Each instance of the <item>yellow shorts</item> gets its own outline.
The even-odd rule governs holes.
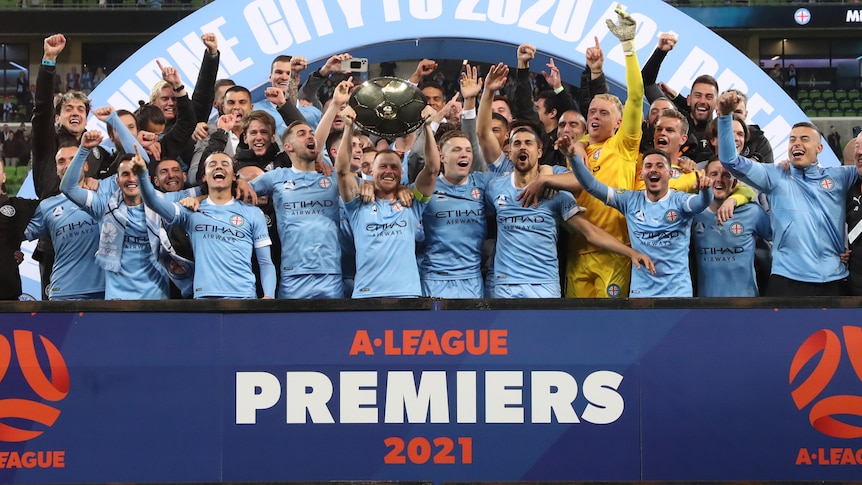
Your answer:
[[[627,256],[601,251],[577,255],[567,261],[566,276],[566,288],[565,297],[570,298],[628,298],[631,276],[631,259]]]

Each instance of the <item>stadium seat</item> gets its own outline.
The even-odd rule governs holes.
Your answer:
[[[800,90],[797,94],[797,100],[799,101],[808,100],[809,98],[809,91],[807,90]]]
[[[852,108],[848,107],[844,109],[844,117],[854,117],[858,116],[858,111]]]
[[[846,90],[840,89],[835,91],[835,99],[841,101],[845,100],[848,98],[848,94]]]
[[[821,99],[828,100],[834,99],[835,95],[834,91],[830,90],[826,89],[828,90],[821,90],[820,93]]]
[[[810,101],[806,100],[804,101],[800,101],[798,104],[801,110],[806,111],[806,112],[813,108],[813,103]]]
[[[839,108],[835,108],[830,111],[830,116],[833,117],[845,117],[844,110]]]
[[[859,90],[853,89],[855,90],[852,90],[848,91],[848,99],[851,100],[856,100],[861,98]]]

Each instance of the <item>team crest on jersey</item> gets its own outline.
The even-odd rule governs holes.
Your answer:
[[[295,187],[295,181],[293,180],[288,180],[283,183],[283,188],[286,190],[293,190]]]
[[[230,222],[233,226],[238,227],[242,226],[244,222],[244,218],[239,215],[235,215],[229,219]]]
[[[679,220],[680,216],[678,212],[675,210],[669,210],[665,213],[664,218],[664,220],[669,223],[674,223]]]
[[[53,217],[58,218],[62,216],[64,212],[64,207],[62,206],[58,206],[53,209]]]
[[[612,284],[607,287],[606,292],[607,292],[607,296],[611,298],[616,298],[620,297],[621,293],[621,287],[616,284]]]
[[[400,202],[398,203],[397,203],[393,206],[393,210],[394,210],[397,212],[399,212],[403,210],[403,207]]]
[[[671,173],[670,174],[672,179],[678,179],[682,174],[681,170],[675,167],[671,169]]]
[[[479,199],[482,197],[482,193],[481,192],[478,188],[474,188],[471,192],[471,196],[475,199]]]
[[[735,236],[739,236],[743,234],[744,230],[744,226],[740,223],[738,222],[734,222],[729,226],[729,230],[731,234]]]
[[[705,224],[702,222],[696,222],[693,226],[694,231],[697,233],[704,233],[706,229]]]
[[[833,179],[830,177],[826,177],[820,181],[820,187],[827,191],[831,191],[834,187],[835,184]]]
[[[501,194],[496,197],[495,201],[495,205],[502,207],[506,206],[508,202],[507,197],[505,194]]]
[[[321,178],[319,182],[319,186],[325,189],[330,187],[331,185],[331,181],[327,178]]]
[[[637,210],[634,215],[634,216],[638,221],[643,222],[645,221],[645,215],[642,210]]]
[[[112,243],[116,240],[118,233],[117,227],[113,224],[106,224],[102,226],[102,230],[100,236],[101,239],[108,243]]]
[[[598,148],[594,153],[592,157],[594,160],[598,160],[602,151],[602,148]],[[593,171],[597,171],[597,168],[596,170]]]
[[[265,220],[267,227],[272,227],[272,219],[270,215],[266,214],[264,214]]]
[[[7,217],[13,217],[16,213],[14,206],[10,205],[5,205],[2,207],[0,207],[0,214],[1,214]]]

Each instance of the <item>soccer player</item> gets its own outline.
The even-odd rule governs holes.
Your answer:
[[[99,224],[90,214],[82,210],[62,193],[42,200],[25,231],[25,237],[29,240],[48,237],[53,242],[55,253],[50,282],[46,290],[49,300],[102,300],[105,295],[105,271],[96,263],[95,256],[99,246]],[[78,149],[77,141],[64,141],[56,154],[55,161],[59,178],[64,178],[68,168]],[[79,171],[74,179],[79,185],[83,184],[84,174]]]
[[[590,242],[603,249],[627,256],[638,269],[642,263],[652,271],[652,263],[649,258],[625,245],[609,234],[593,225],[582,215],[583,209],[579,207],[569,192],[559,192],[549,199],[540,200],[537,204],[522,207],[517,198],[523,188],[539,175],[538,166],[542,142],[538,133],[525,126],[514,129],[510,137],[510,156],[514,164],[514,171],[511,176],[494,179],[489,185],[485,195],[487,204],[495,210],[498,229],[498,238],[495,260],[495,296],[499,298],[559,298],[561,294],[557,253],[558,221],[565,221],[569,227],[582,234]]]
[[[336,158],[339,192],[344,203],[354,237],[356,252],[356,274],[352,298],[389,297],[418,297],[422,294],[418,268],[414,254],[418,227],[423,213],[433,192],[440,168],[440,158],[431,127],[430,120],[434,113],[433,108],[427,107],[423,111],[425,138],[425,165],[417,176],[413,189],[415,199],[411,207],[404,207],[400,202],[395,201],[402,176],[402,159],[393,150],[382,150],[376,155],[372,169],[375,201],[363,203],[360,197],[357,178],[350,168],[353,131],[355,112],[347,106],[341,114],[345,124],[344,133]]]
[[[716,156],[706,167],[706,174],[713,182],[713,201],[707,209],[695,216],[693,224],[693,236],[698,276],[697,297],[755,297],[759,295],[754,266],[756,237],[772,240],[772,233],[767,213],[758,204],[746,204],[738,208],[729,220],[720,223],[716,215],[721,205],[730,195],[739,181],[723,167]]]
[[[862,170],[854,166],[822,167],[818,162],[818,154],[822,151],[821,134],[815,125],[802,121],[792,127],[788,144],[789,171],[782,166],[757,163],[736,154],[731,124],[731,114],[740,101],[735,92],[725,92],[718,99],[719,119],[718,123],[719,155],[723,165],[742,181],[767,194],[770,202],[772,228],[774,236],[772,272],[766,296],[841,296],[845,290],[843,281],[848,275],[848,270],[839,257],[845,251],[846,195]]]
[[[433,195],[423,215],[423,224],[425,239],[420,261],[420,274],[423,296],[446,298],[481,298],[483,294],[483,281],[481,269],[483,242],[486,236],[486,216],[484,196],[488,182],[499,175],[488,172],[471,172],[473,161],[472,145],[466,133],[459,131],[449,131],[439,140],[443,172],[438,178]]]
[[[650,256],[655,262],[656,273],[633,272],[629,294],[631,298],[660,297],[691,297],[693,293],[688,261],[691,223],[694,215],[702,211],[710,204],[712,197],[709,190],[712,184],[710,178],[697,176],[697,187],[700,192],[696,195],[670,190],[669,185],[671,166],[669,157],[663,152],[654,150],[644,153],[641,175],[646,184],[646,189],[637,191],[610,187],[598,181],[587,167],[576,157],[570,160],[575,176],[589,194],[624,214],[632,247]]]
[[[286,149],[294,162],[291,168],[276,168],[253,180],[250,185],[260,195],[271,196],[277,216],[277,225],[282,247],[278,298],[343,298],[341,266],[341,251],[338,238],[339,224],[339,206],[338,185],[334,176],[326,176],[317,172],[315,166],[319,151],[314,138],[314,131],[307,123],[293,122],[285,132]]]
[[[255,276],[252,270],[251,256],[253,251],[260,265],[261,283],[265,300],[275,296],[276,276],[269,248],[271,243],[264,216],[260,209],[237,200],[233,196],[235,178],[232,159],[225,153],[213,153],[205,160],[203,181],[208,197],[200,203],[198,211],[193,211],[159,197],[148,178],[141,176],[141,192],[145,204],[153,209],[170,224],[180,224],[189,232],[195,256],[194,298],[226,298],[249,299],[256,298]],[[141,157],[133,157],[133,172],[139,176],[146,171],[146,165]]]
[[[157,257],[161,242],[160,235],[161,224],[155,213],[146,213],[140,194],[138,177],[132,172],[131,156],[119,164],[116,183],[120,189],[113,192],[103,191],[92,191],[76,185],[90,150],[97,146],[103,140],[99,132],[86,132],[82,138],[82,143],[61,182],[61,192],[100,223],[100,232],[96,263],[106,271],[105,298],[109,300],[118,299],[145,300],[169,298],[169,285],[167,275],[158,262]]]

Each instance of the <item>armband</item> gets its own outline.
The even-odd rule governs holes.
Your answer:
[[[555,94],[559,94],[565,90],[564,86],[560,86],[556,88],[555,87],[554,92]]]
[[[432,199],[430,198],[432,197],[423,195],[414,185],[413,190],[413,194],[416,200],[422,203],[427,203]]]
[[[54,60],[43,59],[41,62],[42,65],[51,67],[56,66],[56,61]]]
[[[175,93],[183,91],[185,88],[185,87],[182,83],[180,86],[172,88]]]

